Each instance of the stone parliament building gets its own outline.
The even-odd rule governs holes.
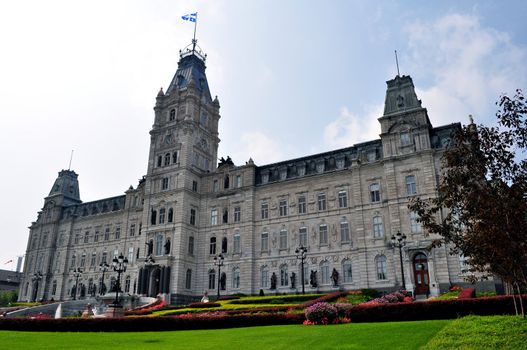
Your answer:
[[[388,81],[383,115],[379,118],[381,138],[341,149],[261,166],[251,160],[238,167],[228,158],[216,163],[219,140],[218,129],[220,105],[217,97],[212,99],[205,72],[205,55],[193,49],[181,53],[178,68],[166,92],[161,89],[156,98],[147,173],[135,188],[131,186],[123,195],[90,202],[81,202],[77,174],[72,170],[61,170],[35,222],[31,223],[24,270],[19,296],[20,300],[64,300],[94,296],[111,289],[117,274],[109,270],[104,276],[99,266],[122,254],[129,260],[128,269],[122,276],[121,286],[125,293],[147,296],[162,295],[174,304],[197,299],[206,291],[214,295],[219,286],[222,294],[299,293],[303,274],[305,292],[324,292],[370,288],[387,291],[401,288],[403,269],[406,288],[417,294],[437,295],[453,284],[463,282],[463,259],[450,254],[448,247],[428,248],[433,238],[426,234],[406,205],[413,196],[429,197],[436,196],[441,167],[441,156],[453,132],[460,124],[433,127],[426,110],[416,95],[412,79],[403,75]],[[391,236],[399,231],[407,236],[401,267],[398,248],[391,247]],[[308,247],[303,271],[295,250],[300,246]],[[220,254],[224,257],[220,274],[214,259]],[[73,271],[78,269],[83,272],[77,278]]]

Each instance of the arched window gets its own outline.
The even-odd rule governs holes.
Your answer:
[[[169,117],[169,121],[171,121],[175,120],[176,111],[175,109],[171,109],[170,112]]]
[[[187,269],[186,273],[185,286],[186,289],[191,289],[192,283],[192,271],[191,269]]]
[[[220,288],[221,290],[225,290],[226,288],[226,282],[227,278],[226,277],[226,273],[224,272],[221,273],[220,282]]]
[[[237,267],[236,266],[233,270],[232,279],[232,288],[237,289],[240,287],[240,269]]]
[[[128,274],[128,276],[126,276],[125,281],[125,286],[124,291],[125,293],[129,293],[130,291],[131,278]]]
[[[167,221],[168,223],[172,223],[173,221],[173,209],[171,208],[169,208],[168,213],[168,217]]]
[[[228,244],[227,243],[227,239],[225,236],[222,240],[222,253],[227,253]]]
[[[160,210],[159,208],[159,224],[164,224],[165,218],[165,214],[166,210],[165,208],[161,208]]]
[[[387,268],[386,264],[387,258],[383,255],[376,257],[375,261],[377,276],[377,280],[387,280]]]
[[[324,261],[320,264],[321,280],[321,284],[330,284],[330,265],[328,261]]]
[[[352,276],[352,264],[350,260],[349,259],[345,259],[342,264],[343,276],[343,283],[349,283],[353,281]]]
[[[162,165],[162,159],[163,159],[161,155],[159,155],[157,159],[157,167],[161,167]]]
[[[214,269],[210,269],[208,272],[208,289],[210,289],[214,290],[215,288],[215,286],[216,274]]]
[[[211,255],[215,255],[216,253],[216,237],[212,237],[210,238],[209,253]]]
[[[280,266],[280,286],[288,286],[289,282],[288,268],[287,265],[283,264],[285,265]]]
[[[52,293],[51,293],[53,297],[56,293],[57,287],[57,282],[58,281],[54,280],[52,286]]]
[[[224,189],[228,189],[229,187],[229,175],[225,175],[224,180]]]

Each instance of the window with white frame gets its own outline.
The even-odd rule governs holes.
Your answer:
[[[308,285],[310,281],[309,278],[309,267],[306,262],[305,264],[304,262],[304,268],[303,272],[304,278],[304,285]]]
[[[321,276],[321,284],[325,285],[330,284],[330,265],[328,261],[323,261],[320,266]]]
[[[218,213],[217,209],[212,209],[211,212],[211,225],[217,225],[218,221]]]
[[[266,265],[261,268],[260,281],[260,285],[262,289],[264,288],[268,288],[269,282],[269,270]]]
[[[238,188],[242,187],[242,179],[241,175],[236,175],[235,184],[236,187]]]
[[[327,245],[328,243],[328,229],[326,224],[323,224],[319,225],[319,244],[322,245]]]
[[[420,218],[418,214],[417,213],[412,211],[409,216],[410,218],[410,229],[411,233],[421,233],[422,229],[421,224],[418,220]]]
[[[163,224],[165,221],[165,215],[166,211],[165,208],[161,208],[160,210],[159,208],[159,224]]]
[[[268,232],[263,232],[261,235],[261,251],[268,251],[269,249],[269,236]]]
[[[298,214],[304,214],[307,212],[306,203],[306,197],[304,196],[299,196],[298,199]]]
[[[416,183],[415,176],[413,175],[408,175],[410,176],[406,176],[405,180],[406,184],[406,191],[407,195],[414,195],[417,193],[416,188]]]
[[[387,280],[387,268],[386,257],[383,255],[376,257],[376,264],[377,280]]]
[[[377,215],[373,217],[373,234],[374,238],[380,238],[384,237],[384,230],[382,217],[378,215]]]
[[[369,186],[370,194],[371,203],[380,202],[381,199],[380,194],[380,186],[378,183],[374,183]]]
[[[288,207],[287,206],[287,200],[283,199],[279,201],[279,215],[282,216],[287,216]]]
[[[344,243],[349,243],[350,241],[350,233],[349,224],[348,222],[344,217],[340,223],[341,242]]]
[[[280,286],[284,287],[289,285],[289,281],[288,268],[286,264],[280,266]]]
[[[92,265],[92,267],[96,265],[96,252],[94,252],[91,254],[90,265],[91,267]]]
[[[241,252],[241,237],[239,233],[237,231],[234,235],[233,240],[233,253],[238,254],[242,253]]]
[[[267,202],[263,202],[262,204],[261,202],[261,219],[268,219],[268,211],[269,209],[268,204]]]
[[[136,224],[131,224],[129,234],[131,237],[135,236],[135,234]]]
[[[163,253],[163,236],[161,235],[157,235],[155,239],[155,255],[158,256],[162,255]]]
[[[239,206],[234,208],[234,222],[240,222],[241,218],[241,208]]]
[[[128,263],[131,264],[133,263],[134,257],[134,247],[129,247],[128,252]]]
[[[236,267],[235,267],[232,272],[232,288],[237,289],[240,287],[240,268]]]
[[[287,249],[288,233],[286,229],[281,229],[279,235],[279,249]]]
[[[106,228],[105,229],[104,240],[107,241],[109,240],[110,234],[110,228],[108,227]]]
[[[327,207],[326,204],[326,197],[325,193],[319,193],[317,197],[318,209],[320,211],[325,211]]]
[[[219,183],[217,179],[213,181],[213,190],[214,192],[218,192],[219,190]]]
[[[307,247],[308,243],[308,240],[307,227],[301,227],[299,230],[299,245],[305,247]]]
[[[166,166],[170,165],[171,156],[170,153],[166,153],[164,157],[164,166]]]
[[[352,274],[352,263],[349,259],[345,259],[347,260],[344,260],[342,265],[343,273],[343,283],[350,283],[353,281]]]
[[[348,207],[348,201],[347,192],[343,190],[342,190],[338,192],[338,198],[339,208],[344,208]]]

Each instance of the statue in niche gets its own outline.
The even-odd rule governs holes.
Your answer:
[[[401,108],[404,107],[404,97],[402,95],[398,95],[396,99],[397,105],[397,107]]]
[[[271,285],[270,289],[273,290],[277,289],[276,288],[277,282],[277,277],[274,271],[271,276]]]
[[[165,251],[165,255],[169,255],[170,253],[171,244],[170,239],[167,239],[165,244],[164,247]]]
[[[317,271],[315,270],[311,270],[310,275],[310,283],[311,287],[316,288],[318,286],[317,279]]]
[[[296,288],[296,273],[294,272],[292,272],[290,278],[291,283],[291,287],[292,289]]]
[[[333,282],[333,286],[338,286],[339,278],[339,274],[338,272],[334,267],[331,276],[331,278]]]
[[[153,251],[153,240],[151,240],[146,244],[147,246],[147,250],[148,248],[147,255],[152,255]]]
[[[225,290],[226,288],[226,274],[224,272],[221,274],[220,281],[220,288],[221,290]]]

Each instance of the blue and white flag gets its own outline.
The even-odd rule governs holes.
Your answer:
[[[193,13],[182,16],[182,19],[186,21],[195,22],[197,22],[197,12],[195,13]]]

